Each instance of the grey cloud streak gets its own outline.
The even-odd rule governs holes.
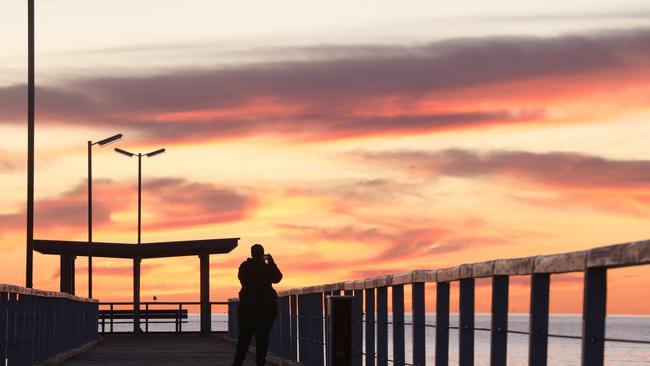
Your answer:
[[[364,161],[370,161],[428,175],[441,175],[473,178],[477,179],[502,176],[515,178],[558,187],[605,188],[616,188],[647,187],[650,183],[650,160],[616,160],[590,155],[568,152],[535,153],[523,151],[499,151],[479,152],[461,149],[450,149],[435,152],[419,151],[401,151],[352,154]]]
[[[470,87],[498,85],[502,83],[539,78],[558,78],[595,72],[648,66],[650,57],[650,29],[640,29],[633,31],[552,37],[493,37],[470,39],[457,39],[411,47],[360,45],[358,50],[348,47],[329,46],[335,58],[250,64],[239,67],[181,69],[151,76],[102,76],[68,81],[57,85],[41,86],[37,91],[39,117],[44,121],[70,124],[112,126],[129,129],[150,140],[183,140],[213,138],[229,138],[260,134],[279,135],[297,138],[331,139],[391,133],[415,133],[454,128],[477,127],[501,123],[524,123],[544,117],[544,110],[467,110],[405,114],[388,117],[377,115],[355,115],[355,110],[383,97],[398,96],[409,102]],[[163,123],[155,121],[151,115],[199,110],[236,108],[253,105],[260,99],[271,100],[281,104],[300,104],[304,109],[294,114],[264,117],[239,114],[200,121],[176,120]],[[0,123],[24,121],[25,99],[24,85],[0,88]]]

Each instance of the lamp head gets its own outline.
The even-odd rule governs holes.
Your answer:
[[[119,148],[115,148],[114,150],[119,153],[129,157],[133,157],[135,154]]]
[[[97,144],[101,146],[105,146],[109,144],[113,143],[122,139],[123,138],[123,134],[119,133],[120,134],[117,134],[108,138],[98,141]]]
[[[167,150],[164,148],[145,154],[145,156],[150,157],[152,157],[163,153]]]

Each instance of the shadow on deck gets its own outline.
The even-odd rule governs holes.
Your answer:
[[[141,337],[134,337],[130,335],[115,335],[105,336],[101,342],[91,349],[66,361],[62,365],[66,366],[85,365],[194,365],[198,366],[207,365],[231,365],[235,349],[234,344],[227,342],[221,335],[214,335],[207,337],[202,337],[197,334],[184,334],[179,336],[167,334],[151,334]],[[254,365],[254,354],[248,353],[245,365]]]

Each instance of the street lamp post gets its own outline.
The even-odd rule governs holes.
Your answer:
[[[34,17],[35,0],[28,0],[28,95],[28,149],[27,186],[26,231],[26,288],[33,288],[33,245],[34,223],[34,155],[35,115],[35,36]]]
[[[88,190],[88,297],[92,299],[92,225],[92,145],[98,145],[101,147],[111,144],[123,138],[123,134],[120,133],[96,142],[88,141],[87,143],[88,169],[88,180],[87,184]]]
[[[128,151],[119,148],[115,148],[115,151],[128,157],[138,156],[138,222],[137,243],[141,245],[141,192],[142,180],[141,176],[142,156],[150,157],[149,158],[163,153],[167,150],[165,148],[159,149],[146,154],[138,153],[132,153]]]
[[[137,244],[141,245],[141,210],[142,206],[141,204],[142,178],[142,157],[145,156],[150,158],[165,152],[165,148],[159,149],[145,154],[139,153],[133,153],[119,148],[115,148],[115,151],[128,157],[138,156],[138,219]],[[133,292],[134,300],[133,298],[134,316],[134,334],[140,334],[140,274],[141,258],[134,258],[133,269]]]

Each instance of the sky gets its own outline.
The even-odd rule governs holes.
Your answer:
[[[114,146],[93,148],[94,240],[134,243],[137,237],[137,161],[115,153],[113,147],[144,153],[164,147],[167,153],[143,161],[143,242],[239,237],[239,247],[230,254],[211,257],[213,302],[237,295],[236,269],[253,243],[262,242],[285,274],[280,289],[358,279],[415,269],[433,269],[486,260],[557,253],[650,238],[650,148],[650,8],[645,1],[427,1],[229,2],[200,0],[87,2],[79,0],[39,0],[36,12],[36,239],[86,240],[86,144],[121,132],[127,137]],[[0,2],[0,176],[0,283],[24,283],[26,144],[26,11],[24,1],[10,0]],[[156,295],[160,301],[198,300],[198,258],[149,259],[142,263],[142,300]],[[650,314],[650,298],[638,299],[638,289],[648,285],[649,267],[610,270],[608,307],[611,313]],[[102,300],[129,300],[132,290],[130,261],[94,259],[94,295]],[[581,274],[552,276],[551,312],[580,313]],[[58,290],[58,258],[35,254],[36,288]],[[530,282],[526,277],[512,280],[511,311],[526,312]],[[477,311],[489,311],[489,282],[477,282]],[[86,260],[77,259],[77,294],[86,295]]]

